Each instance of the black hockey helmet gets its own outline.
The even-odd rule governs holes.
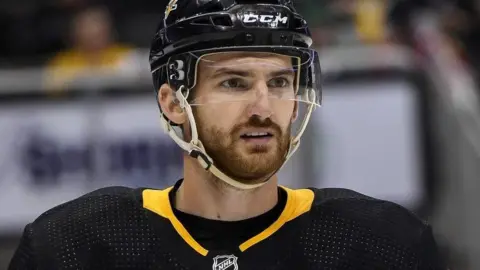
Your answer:
[[[163,19],[158,28],[151,45],[150,58],[151,69],[156,91],[164,83],[170,83],[176,90],[181,84],[191,90],[195,81],[196,72],[195,68],[197,59],[204,53],[245,50],[264,51],[303,57],[302,61],[307,65],[301,65],[310,70],[302,73],[300,85],[311,88],[316,89],[317,93],[315,103],[319,104],[321,100],[320,65],[316,52],[309,49],[312,44],[312,38],[306,22],[295,10],[291,0],[171,0],[167,6]],[[178,76],[178,59],[184,63],[183,71],[186,76]],[[190,54],[195,51],[195,55]]]

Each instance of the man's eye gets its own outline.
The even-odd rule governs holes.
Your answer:
[[[224,81],[220,84],[222,87],[229,88],[245,88],[247,84],[240,79],[233,78],[235,79],[231,79]]]
[[[269,87],[278,88],[282,88],[290,86],[290,81],[288,79],[279,77],[281,78],[275,78],[269,81]]]

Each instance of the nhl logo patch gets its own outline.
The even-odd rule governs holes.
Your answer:
[[[212,269],[215,270],[238,270],[237,257],[233,255],[221,255],[213,258],[213,264]]]

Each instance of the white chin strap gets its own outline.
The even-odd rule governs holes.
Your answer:
[[[199,139],[195,120],[193,116],[192,110],[185,97],[182,93],[182,86],[180,89],[175,92],[177,100],[180,102],[180,106],[186,111],[188,118],[190,122],[192,139],[189,143],[180,138],[167,119],[166,119],[162,113],[161,118],[162,125],[167,134],[184,150],[189,153],[189,156],[196,158],[200,165],[206,170],[210,171],[215,177],[236,188],[246,190],[258,188],[268,182],[273,174],[267,177],[263,182],[254,184],[246,184],[236,180],[224,173],[216,167],[213,160],[206,152],[203,145]],[[298,134],[291,137],[289,148],[282,165],[275,173],[285,164],[298,148],[300,144],[300,139],[305,130],[315,106],[315,105],[312,101],[308,107],[307,112],[301,124]],[[312,100],[315,100],[315,92],[312,90]]]

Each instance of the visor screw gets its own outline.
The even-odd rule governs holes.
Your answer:
[[[286,36],[285,35],[281,35],[280,38],[281,42],[285,44],[289,41],[288,40]]]
[[[253,35],[249,33],[248,33],[246,34],[245,35],[246,41],[249,42],[253,42]]]

